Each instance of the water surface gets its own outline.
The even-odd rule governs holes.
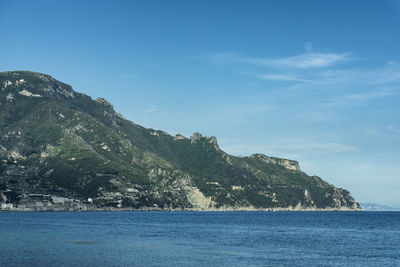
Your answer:
[[[400,266],[400,212],[86,212],[78,213],[56,212],[0,213],[0,265],[9,266],[134,266],[270,266],[274,265],[293,266],[384,266]]]

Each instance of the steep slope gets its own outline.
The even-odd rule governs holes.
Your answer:
[[[360,206],[346,190],[336,188],[315,176],[309,176],[301,171],[298,162],[255,154],[248,157],[236,157],[223,152],[219,147],[215,137],[204,137],[198,132],[188,139],[180,135],[172,136],[162,131],[144,128],[123,118],[107,100],[101,98],[93,100],[88,96],[76,92],[68,85],[60,82],[45,74],[23,71],[0,73],[0,199],[3,209],[32,210],[65,209],[154,209],[339,209],[359,210]]]

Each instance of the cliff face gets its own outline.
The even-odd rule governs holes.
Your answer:
[[[2,72],[0,76],[0,200],[2,209],[33,210],[126,209],[193,209],[208,210],[239,209],[243,210],[266,209],[314,209],[357,210],[361,208],[346,190],[336,188],[315,176],[309,176],[300,170],[298,162],[256,154],[249,157],[235,157],[220,150],[216,137],[205,137],[198,133],[188,138],[181,135],[172,136],[162,131],[145,128],[127,120],[120,114],[114,111],[112,104],[101,98],[94,100],[87,96],[76,92],[68,85],[60,82],[47,75],[31,72]]]
[[[298,162],[297,161],[279,158],[273,157],[269,157],[265,155],[261,154],[254,154],[249,157],[254,158],[263,161],[267,163],[280,165],[288,169],[293,170],[300,171],[300,167]]]

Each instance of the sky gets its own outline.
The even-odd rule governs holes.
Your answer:
[[[114,103],[114,108],[128,119],[145,127],[163,130],[173,135],[179,133],[189,137],[194,132],[217,137],[220,147],[228,153],[245,156],[257,153],[298,160],[303,171],[311,175],[317,175],[336,186],[349,190],[358,202],[373,202],[400,208],[400,1],[236,1],[39,1],[0,0],[0,71],[15,70],[29,70],[49,74],[93,98],[104,97]]]

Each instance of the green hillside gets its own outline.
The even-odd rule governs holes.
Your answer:
[[[309,176],[301,171],[297,162],[258,154],[247,157],[238,157],[227,154],[219,148],[216,137],[205,137],[198,133],[188,138],[179,135],[172,136],[162,131],[144,128],[126,119],[114,110],[112,105],[103,98],[94,100],[83,94],[75,92],[70,86],[54,79],[48,75],[24,71],[0,73],[0,198],[3,209],[33,210],[92,209],[221,209],[352,209],[357,210],[361,208],[346,190],[337,188],[315,176]]]

